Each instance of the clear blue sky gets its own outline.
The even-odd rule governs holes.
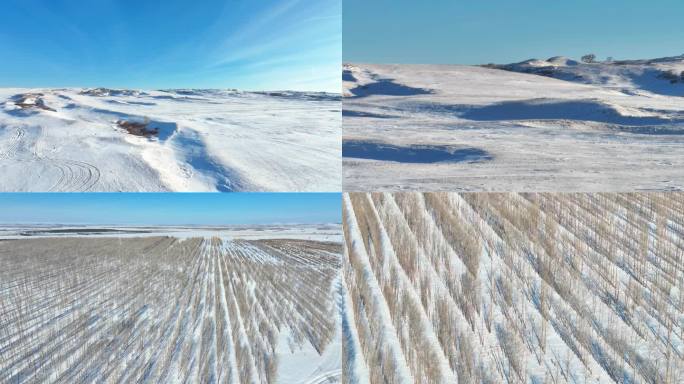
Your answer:
[[[1,193],[0,198],[0,224],[20,224],[35,223],[58,224],[122,224],[145,225],[179,225],[184,224],[207,225],[288,223],[341,223],[341,195],[337,193],[123,193]]]
[[[342,37],[341,14],[341,0],[86,0],[2,0],[0,7],[0,86],[39,87],[95,86],[154,89],[163,88],[237,88],[251,90],[321,90],[339,92],[341,87],[340,70]]]
[[[406,0],[344,0],[343,19],[343,58],[345,62],[386,63],[437,63],[472,64],[516,62],[531,58],[545,59],[557,55],[579,58],[583,54],[594,52],[600,60],[612,55],[615,59],[634,58],[651,58],[684,54],[684,0],[573,0],[559,1],[537,0],[432,0],[428,1]]]

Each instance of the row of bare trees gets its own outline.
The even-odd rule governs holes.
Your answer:
[[[59,238],[8,240],[0,243],[0,382],[169,382],[237,382],[272,383],[278,380],[278,354],[289,349],[296,354],[306,343],[322,354],[338,333],[332,287],[341,267],[341,244],[296,240],[258,240],[250,241],[194,238],[183,240],[167,237],[137,238]],[[280,335],[285,331],[291,346],[283,346]]]
[[[684,194],[626,194],[396,193],[346,194],[345,223],[352,215],[358,230],[345,229],[348,259],[344,269],[347,286],[352,300],[357,331],[371,382],[401,382],[396,365],[402,363],[415,382],[450,382],[439,364],[444,360],[460,382],[572,382],[677,383],[684,379],[684,322],[684,271],[683,256]],[[400,353],[391,353],[393,340],[399,341]],[[381,287],[381,298],[373,287]],[[387,332],[394,332],[393,338],[388,340]]]

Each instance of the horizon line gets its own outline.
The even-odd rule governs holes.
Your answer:
[[[545,60],[564,57],[578,61],[581,61],[581,58],[577,59],[572,56],[562,55],[554,55],[556,56],[551,56],[546,59],[541,59],[537,57],[532,57],[518,61],[506,62],[502,63],[490,62],[470,63],[472,64],[453,62],[424,62],[402,61],[387,62],[369,61],[359,61],[343,59],[342,65],[351,64],[363,64],[400,65],[450,65],[473,66],[480,66],[492,64],[514,64],[534,60]],[[684,59],[684,53],[677,55],[671,55],[659,56],[651,58],[618,58],[611,56],[606,56],[604,60],[596,59],[594,63],[609,62],[641,61],[675,58],[680,58]],[[586,53],[590,55],[594,53]],[[613,58],[609,61],[608,58]]]
[[[153,91],[195,90],[210,90],[227,91],[248,92],[252,93],[267,92],[287,92],[310,93],[318,93],[341,94],[341,92],[336,92],[325,90],[307,90],[285,89],[252,89],[230,88],[213,88],[191,87],[165,88],[154,88],[132,87],[116,87],[94,86],[14,86],[0,85],[0,89],[10,89],[14,88],[23,89],[90,89],[94,90],[98,89],[111,90],[130,90]]]

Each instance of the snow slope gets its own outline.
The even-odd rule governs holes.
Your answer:
[[[684,188],[684,90],[684,57],[588,64],[561,57],[546,60],[532,60],[521,63],[496,66],[346,64],[343,68],[343,165],[345,190],[400,190],[404,189],[480,191],[484,190],[555,191],[677,190]]]
[[[350,193],[344,195],[345,239],[347,245],[343,270],[348,293],[344,297],[344,354],[343,375],[349,383],[421,382],[425,383],[681,383],[684,379],[684,193],[572,193],[396,193]]]
[[[266,93],[223,90],[188,90],[142,91],[98,89],[5,89],[0,90],[0,191],[336,191],[340,189],[340,101],[338,95],[319,93],[276,92]],[[129,133],[121,124],[144,123],[152,134],[146,137]]]

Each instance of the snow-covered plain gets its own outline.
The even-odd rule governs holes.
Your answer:
[[[585,383],[684,383],[684,193],[575,193],[396,193],[345,193],[343,203],[345,242],[343,313],[343,376],[347,383]]]
[[[16,89],[0,88],[0,191],[339,191],[341,187],[341,137],[340,96],[335,94],[290,92],[243,92],[231,90],[180,90],[146,91],[96,89]],[[145,136],[128,133],[124,124],[143,123],[152,134]]]
[[[0,239],[10,239],[54,237],[111,237],[120,238],[169,236],[181,239],[195,237],[211,238],[215,237],[227,240],[238,238],[251,240],[264,239],[293,239],[342,243],[343,239],[341,224],[331,223],[327,224],[288,224],[213,226],[123,226],[83,225],[79,226],[69,225],[40,224],[28,225],[0,225]]]
[[[338,383],[341,375],[341,321],[338,308],[342,244],[296,239],[258,239],[151,236],[120,238],[95,236],[0,239],[0,382],[15,383],[35,382],[48,383],[124,382],[157,383]]]
[[[345,191],[394,190],[517,191],[601,191],[678,190],[684,187],[684,56],[650,60],[581,63],[561,57],[504,65],[471,66],[449,65],[395,65],[345,64],[343,68],[343,182]]]

